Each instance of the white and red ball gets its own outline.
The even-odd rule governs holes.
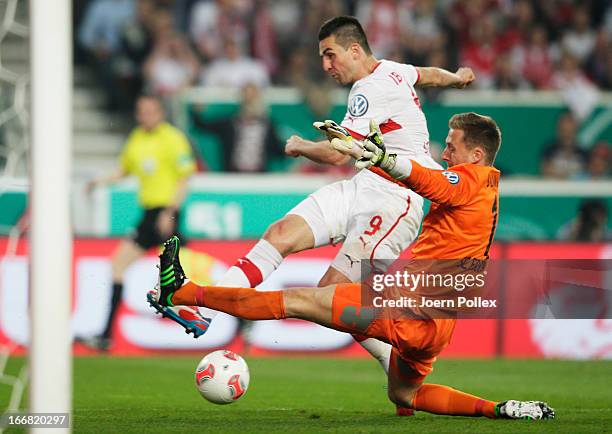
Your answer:
[[[204,398],[213,403],[218,404],[229,404],[234,402],[244,395],[248,389],[250,377],[248,366],[243,358],[234,352],[226,350],[219,350],[208,354],[199,363],[195,372],[195,380],[197,389]]]

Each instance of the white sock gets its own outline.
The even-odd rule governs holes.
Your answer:
[[[390,357],[392,346],[389,344],[373,338],[368,338],[358,343],[371,354],[380,364],[384,370],[386,374],[388,374],[390,361]]]
[[[237,287],[249,288],[257,286],[271,274],[283,262],[283,257],[274,246],[264,239],[260,239],[258,243],[242,258],[237,261],[235,265],[231,267],[217,283],[216,286]],[[202,307],[198,309],[202,315],[208,318],[213,319],[218,313],[217,311]]]
[[[217,284],[218,286],[239,287],[256,287],[274,271],[279,267],[283,260],[283,257],[273,245],[264,239],[260,239],[258,243],[242,258],[239,259],[226,273]]]

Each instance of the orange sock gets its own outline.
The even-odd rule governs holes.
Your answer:
[[[413,402],[414,409],[437,414],[464,416],[485,416],[491,418],[495,418],[495,402],[486,400],[454,389],[446,386],[431,384],[424,384],[416,392]]]
[[[257,291],[251,288],[218,287],[212,286],[199,286],[189,281],[172,295],[172,303],[176,305],[193,305],[205,307],[224,312],[234,316],[249,320],[281,319],[285,317],[283,295],[282,291]]]

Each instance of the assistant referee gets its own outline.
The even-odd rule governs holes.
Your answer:
[[[195,172],[196,167],[190,145],[186,137],[180,130],[166,122],[164,110],[160,100],[153,96],[145,95],[138,98],[136,106],[136,117],[139,125],[130,133],[120,157],[120,168],[111,175],[97,178],[88,182],[86,189],[90,193],[94,187],[115,182],[130,175],[136,176],[139,181],[138,201],[144,210],[142,219],[130,237],[122,240],[112,256],[112,293],[110,309],[104,331],[99,335],[77,340],[91,347],[104,351],[109,349],[111,342],[111,334],[114,318],[122,297],[124,271],[135,261],[144,255],[147,250],[161,244],[173,234],[178,234],[178,213],[187,191],[188,178]]]

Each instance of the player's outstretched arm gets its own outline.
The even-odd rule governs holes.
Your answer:
[[[363,152],[355,162],[355,166],[360,169],[372,167],[378,167],[402,184],[424,197],[436,203],[451,205],[461,205],[471,198],[473,191],[472,187],[476,181],[472,172],[458,169],[462,174],[450,171],[435,170],[424,167],[406,156],[401,156],[388,152],[384,144],[383,138],[379,128],[373,118],[370,122],[370,132],[363,142]],[[331,141],[333,147],[341,152],[345,151],[338,138]]]
[[[415,85],[425,87],[447,87],[464,88],[472,83],[475,79],[475,75],[471,68],[465,67],[460,67],[455,73],[436,67],[417,67],[419,74],[419,78]]]
[[[339,152],[331,147],[329,141],[321,141],[317,142],[306,140],[298,136],[294,135],[287,140],[285,147],[285,154],[292,157],[298,157],[302,156],[310,160],[320,164],[326,164],[339,166],[344,164],[349,161],[350,157]]]

